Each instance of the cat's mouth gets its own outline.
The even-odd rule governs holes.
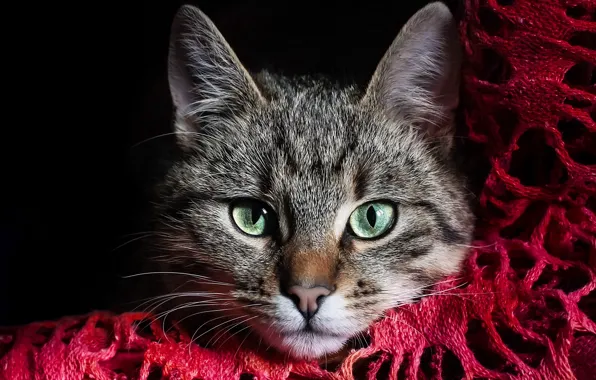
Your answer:
[[[315,360],[330,354],[340,351],[353,335],[339,334],[308,325],[298,329],[288,331],[284,331],[273,328],[268,324],[259,324],[253,327],[263,338],[272,347],[280,352],[289,354],[294,358],[300,360]]]
[[[282,333],[277,336],[267,337],[272,345],[282,352],[287,352],[295,358],[305,360],[315,360],[341,350],[346,342],[350,339],[350,336],[343,336],[321,333],[305,331],[290,333]]]
[[[315,360],[327,357],[341,351],[351,339],[363,333],[374,320],[370,317],[372,313],[364,316],[346,308],[346,302],[343,296],[339,294],[332,294],[327,297],[315,314],[307,318],[302,314],[290,298],[281,296],[276,298],[275,309],[270,309],[265,313],[257,313],[246,322],[252,331],[261,337],[265,347],[270,347],[287,357],[288,356],[298,360]]]
[[[325,338],[346,338],[347,335],[334,333],[314,327],[310,324],[306,324],[303,328],[293,331],[284,331],[284,334],[290,336],[295,336],[305,334],[311,334],[318,337]],[[351,336],[347,336],[348,339]]]

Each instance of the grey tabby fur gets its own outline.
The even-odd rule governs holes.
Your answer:
[[[175,127],[182,154],[158,189],[155,230],[163,271],[192,273],[212,279],[195,281],[185,276],[163,275],[167,291],[197,293],[195,298],[178,297],[179,316],[191,315],[201,309],[198,302],[209,300],[201,316],[221,322],[230,321],[225,328],[241,322],[268,344],[297,358],[315,359],[340,350],[348,339],[365,330],[388,309],[416,300],[432,284],[458,272],[471,238],[473,219],[465,194],[464,182],[456,172],[452,161],[453,115],[458,103],[460,48],[455,22],[446,5],[432,2],[412,17],[389,48],[363,95],[354,87],[341,88],[319,79],[279,77],[267,72],[249,75],[209,18],[193,6],[182,6],[173,22],[169,63],[169,83],[176,112]],[[358,240],[346,232],[349,214],[361,203],[381,199],[397,203],[398,218],[391,232],[377,240]],[[230,202],[241,197],[262,200],[274,210],[279,227],[271,237],[255,238],[238,231],[230,217]],[[316,285],[321,278],[327,279],[334,289],[308,324],[283,289],[289,284]],[[189,323],[190,332],[201,326]]]

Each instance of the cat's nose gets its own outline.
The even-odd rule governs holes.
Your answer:
[[[304,317],[308,320],[313,317],[318,310],[320,305],[324,298],[330,294],[330,290],[321,286],[317,286],[309,288],[301,286],[293,286],[288,289],[288,293],[295,303],[298,309]]]

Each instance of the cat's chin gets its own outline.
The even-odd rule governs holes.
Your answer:
[[[275,334],[270,332],[263,335],[264,339],[273,347],[282,353],[286,353],[295,359],[300,360],[315,360],[335,353],[341,350],[350,338],[349,336],[330,335],[309,331],[296,332],[288,334],[286,333]]]

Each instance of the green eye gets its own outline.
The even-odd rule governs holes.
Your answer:
[[[232,205],[231,213],[233,221],[240,230],[249,235],[254,236],[262,236],[268,233],[271,229],[273,221],[273,215],[269,211],[267,206],[261,202],[255,201],[243,201]]]
[[[359,206],[351,215],[349,219],[349,226],[355,236],[364,239],[371,239],[379,237],[389,230],[394,224],[396,211],[393,204],[386,202],[371,202]]]

